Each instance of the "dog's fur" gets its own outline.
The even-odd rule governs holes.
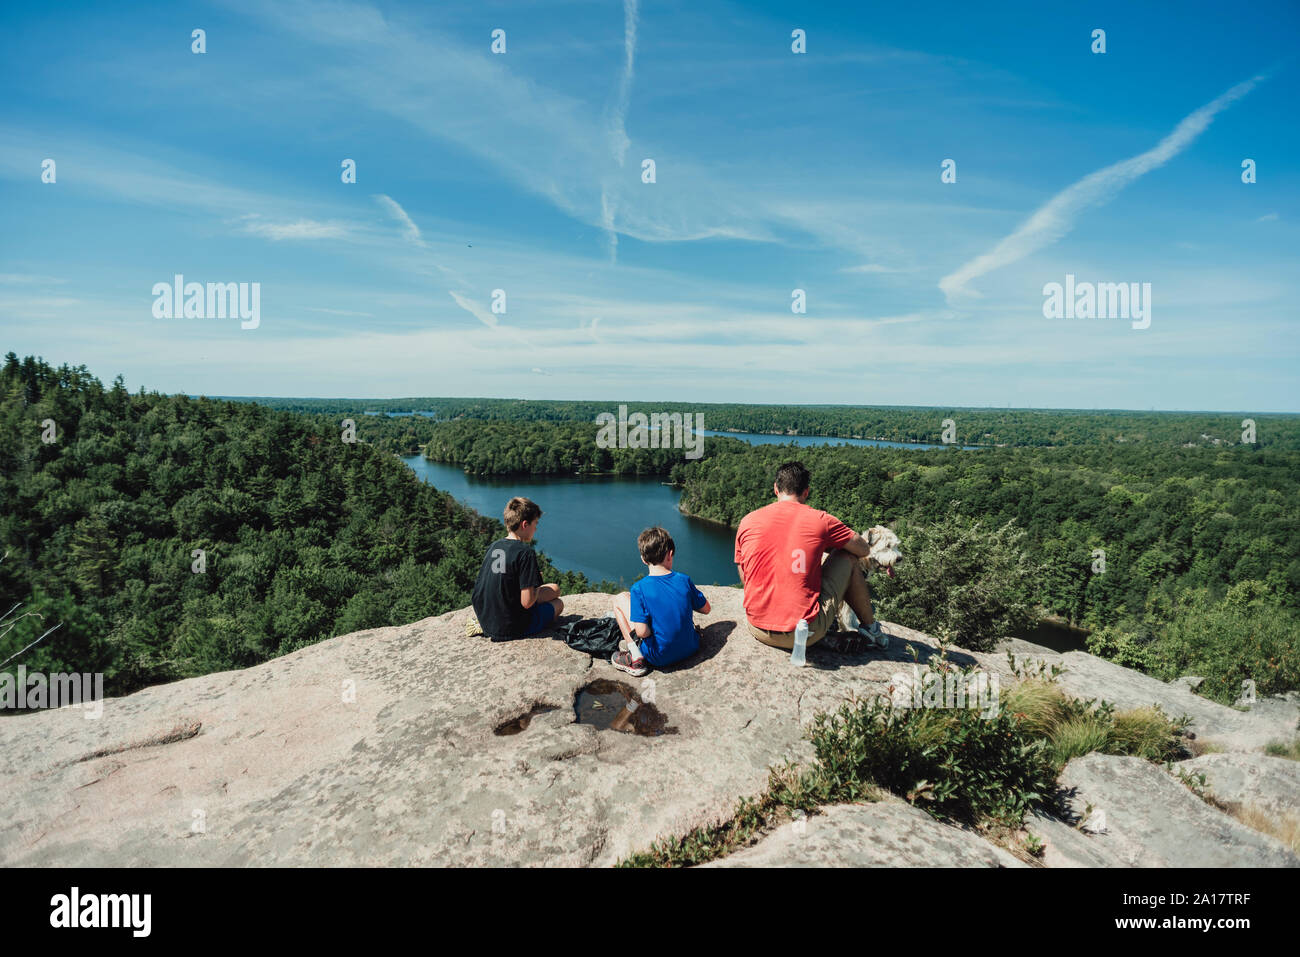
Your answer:
[[[860,559],[863,572],[868,575],[874,570],[884,570],[891,578],[895,568],[903,557],[899,547],[899,540],[896,534],[885,526],[877,525],[862,533],[863,537],[867,539],[870,549],[868,556]]]

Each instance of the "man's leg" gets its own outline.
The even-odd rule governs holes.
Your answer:
[[[845,601],[857,616],[861,624],[869,626],[874,620],[874,616],[868,582],[859,562],[855,557],[852,564],[852,570],[844,596]]]

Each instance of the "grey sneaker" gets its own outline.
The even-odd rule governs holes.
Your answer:
[[[882,631],[879,622],[874,621],[869,625],[859,625],[858,629],[858,633],[864,637],[875,647],[881,649],[887,649],[889,646],[889,636]]]

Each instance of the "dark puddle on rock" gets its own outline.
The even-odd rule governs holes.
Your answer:
[[[527,729],[534,716],[558,710],[555,706],[537,704],[527,713],[498,725],[494,731],[495,736],[518,734]]]
[[[644,736],[657,736],[677,733],[677,728],[668,726],[666,717],[655,705],[643,702],[630,686],[622,682],[606,680],[597,680],[579,689],[574,706],[578,723],[592,726],[599,730],[612,730]],[[629,701],[636,701],[637,709],[629,714],[626,707]]]

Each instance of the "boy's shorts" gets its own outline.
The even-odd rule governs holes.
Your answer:
[[[525,635],[532,635],[547,628],[555,619],[555,608],[551,600],[534,604],[530,610],[530,620]]]

